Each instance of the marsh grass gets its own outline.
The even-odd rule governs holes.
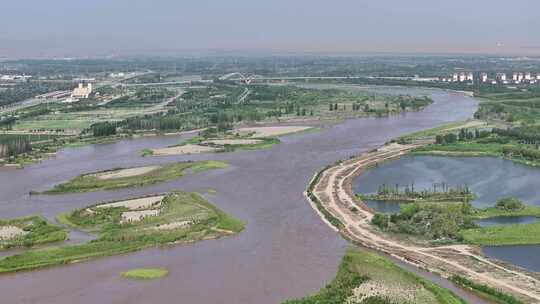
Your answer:
[[[161,268],[140,268],[138,269],[134,269],[121,273],[121,277],[129,279],[146,280],[152,280],[161,278],[167,276],[169,272],[167,269]]]

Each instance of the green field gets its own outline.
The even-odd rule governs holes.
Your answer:
[[[147,280],[152,280],[164,277],[168,275],[168,270],[161,268],[141,268],[139,269],[134,269],[121,273],[121,276],[128,279]]]
[[[7,220],[0,220],[0,229],[6,229],[9,227],[17,227],[25,233],[11,238],[4,239],[0,238],[0,250],[16,247],[30,247],[42,244],[62,241],[66,240],[68,235],[66,231],[59,227],[48,223],[45,219],[39,216],[29,216],[31,217],[26,217]]]
[[[497,225],[473,229],[469,229],[462,231],[463,238],[465,242],[477,245],[488,246],[520,245],[525,245],[540,244],[540,223],[536,222],[536,223],[527,224],[505,225]]]
[[[507,211],[499,209],[495,207],[491,207],[483,209],[476,209],[476,212],[473,213],[473,217],[476,219],[483,219],[495,217],[510,216],[533,216],[540,217],[540,207],[532,205],[525,205],[523,209],[511,211]]]
[[[130,187],[137,187],[173,180],[187,174],[188,170],[194,173],[202,172],[207,170],[227,168],[228,164],[223,162],[215,161],[203,161],[199,162],[186,162],[176,163],[159,166],[158,168],[147,173],[133,176],[107,179],[100,179],[99,175],[123,170],[123,168],[118,168],[100,172],[91,173],[79,176],[66,183],[60,184],[42,193],[49,194],[54,194],[78,192],[85,192],[116,189]]]
[[[52,118],[53,117],[47,118],[45,117],[41,120],[24,120],[16,123],[13,128],[16,130],[58,130],[77,129],[82,130],[90,127],[94,123],[99,122],[99,120],[95,120],[73,119],[69,120]]]
[[[136,213],[152,210],[159,212],[152,216],[146,216],[139,220],[126,220],[125,213],[134,211],[125,206],[105,207],[100,207],[96,205],[73,211],[60,217],[61,222],[72,227],[87,231],[93,231],[99,234],[97,239],[84,244],[54,247],[43,249],[29,250],[23,253],[0,259],[0,272],[11,272],[31,269],[48,266],[78,262],[93,258],[115,255],[140,250],[145,248],[178,243],[189,243],[201,240],[218,238],[238,233],[244,229],[244,223],[239,220],[228,215],[208,202],[197,193],[174,192],[167,195],[159,204],[137,209]]]
[[[284,304],[347,303],[372,304],[391,304],[395,303],[406,304],[432,304],[437,303],[454,304],[461,304],[466,303],[450,291],[417,276],[399,267],[387,259],[363,249],[355,248],[349,248],[342,260],[335,278],[316,294],[301,299],[285,301]]]

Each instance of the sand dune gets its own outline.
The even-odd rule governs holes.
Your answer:
[[[108,208],[121,207],[125,207],[131,210],[145,209],[158,206],[161,202],[165,196],[156,196],[141,198],[110,203],[97,206],[96,208]]]
[[[3,226],[1,227],[0,228],[0,239],[3,240],[7,240],[20,236],[27,234],[28,232],[21,229],[21,228],[14,226]]]
[[[239,128],[233,132],[243,134],[250,133],[256,133],[251,137],[271,137],[283,135],[302,131],[312,128],[307,126],[276,126],[272,127],[261,127],[243,128]]]
[[[103,180],[114,179],[129,177],[141,175],[148,173],[161,167],[159,166],[146,166],[148,167],[143,167],[124,169],[97,174],[96,177]]]
[[[186,145],[155,149],[153,149],[153,155],[160,156],[175,155],[192,154],[196,154],[208,152],[213,152],[218,149],[212,147],[199,145],[188,144]]]

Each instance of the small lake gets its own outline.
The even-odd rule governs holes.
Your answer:
[[[487,157],[447,157],[425,156],[407,156],[399,159],[381,164],[377,167],[367,171],[357,177],[353,183],[353,188],[356,193],[371,194],[376,193],[379,185],[385,184],[392,186],[396,184],[403,186],[413,183],[416,190],[431,189],[434,183],[444,182],[452,186],[468,185],[477,196],[472,203],[475,207],[486,207],[494,205],[497,199],[504,197],[514,196],[529,204],[540,205],[540,169],[518,164],[502,159]]]
[[[540,169],[514,163],[507,160],[489,157],[449,157],[427,156],[406,156],[397,160],[386,162],[372,169],[368,170],[356,178],[353,183],[353,189],[355,193],[370,194],[376,193],[380,184],[404,186],[413,182],[416,190],[430,189],[434,184],[443,182],[452,186],[460,186],[466,184],[478,197],[471,203],[476,207],[484,207],[493,206],[498,198],[514,196],[529,204],[540,206]],[[510,246],[482,247],[486,256],[502,260],[525,268],[532,271],[540,271],[540,245],[529,245],[527,246]],[[477,221],[482,226],[509,224],[528,224],[538,220],[534,217],[498,217],[487,220]],[[380,212],[389,213],[396,213],[399,209],[399,204],[392,202],[367,202],[370,207]]]
[[[499,216],[501,217],[496,217],[485,219],[475,221],[478,225],[482,227],[486,227],[496,225],[506,225],[525,224],[529,224],[534,223],[538,221],[538,218],[533,216]]]
[[[540,272],[540,245],[514,245],[512,246],[488,246],[482,247],[482,250],[486,256],[511,263],[526,269],[530,271]]]
[[[388,214],[396,214],[400,212],[400,205],[401,203],[393,201],[383,201],[367,200],[363,200],[364,203],[369,207],[378,212]]]

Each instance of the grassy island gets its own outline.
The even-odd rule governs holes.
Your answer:
[[[243,128],[231,129],[227,128],[223,129],[219,128],[208,128],[201,132],[196,136],[180,144],[158,149],[145,149],[140,152],[143,157],[150,156],[157,156],[180,155],[207,153],[232,152],[238,150],[253,150],[269,148],[276,144],[280,143],[278,137],[291,134],[316,129],[308,126],[274,126],[266,127]]]
[[[161,278],[167,276],[169,272],[165,269],[161,268],[142,268],[138,269],[134,269],[121,273],[121,276],[127,279],[148,280],[152,280]]]
[[[67,240],[67,232],[61,228],[47,222],[44,218],[37,216],[32,216],[30,217],[26,217],[8,220],[0,220],[0,250],[7,249],[14,247],[30,247],[42,244]]]
[[[382,304],[405,303],[430,304],[434,303],[445,304],[461,304],[465,302],[456,296],[450,291],[423,279],[399,267],[387,259],[363,249],[349,248],[342,260],[335,278],[316,294],[301,299],[285,301],[284,304],[338,303]]]
[[[116,189],[130,187],[138,187],[173,180],[182,176],[189,172],[197,173],[213,169],[219,169],[227,167],[228,163],[217,161],[205,161],[193,162],[185,162],[162,165],[132,168],[120,168],[104,171],[86,174],[77,177],[68,182],[57,185],[51,189],[44,192],[46,194],[56,194],[78,192],[85,192]]]
[[[209,147],[214,149],[214,152],[232,152],[238,150],[252,150],[269,148],[276,144],[280,143],[279,139],[275,137],[259,137],[253,132],[247,132],[243,134],[235,133],[232,131],[223,133],[219,132],[214,129],[208,129],[199,136],[193,138],[185,142],[183,145],[197,145]]]
[[[174,192],[172,193],[145,197],[96,205],[74,211],[61,216],[61,222],[86,231],[92,231],[100,235],[97,239],[84,244],[54,247],[43,249],[30,250],[20,254],[0,259],[0,272],[11,272],[61,264],[73,263],[93,258],[108,256],[131,252],[151,247],[177,243],[188,243],[208,239],[214,239],[238,233],[244,229],[244,224],[239,220],[228,215],[208,202],[197,193]]]

